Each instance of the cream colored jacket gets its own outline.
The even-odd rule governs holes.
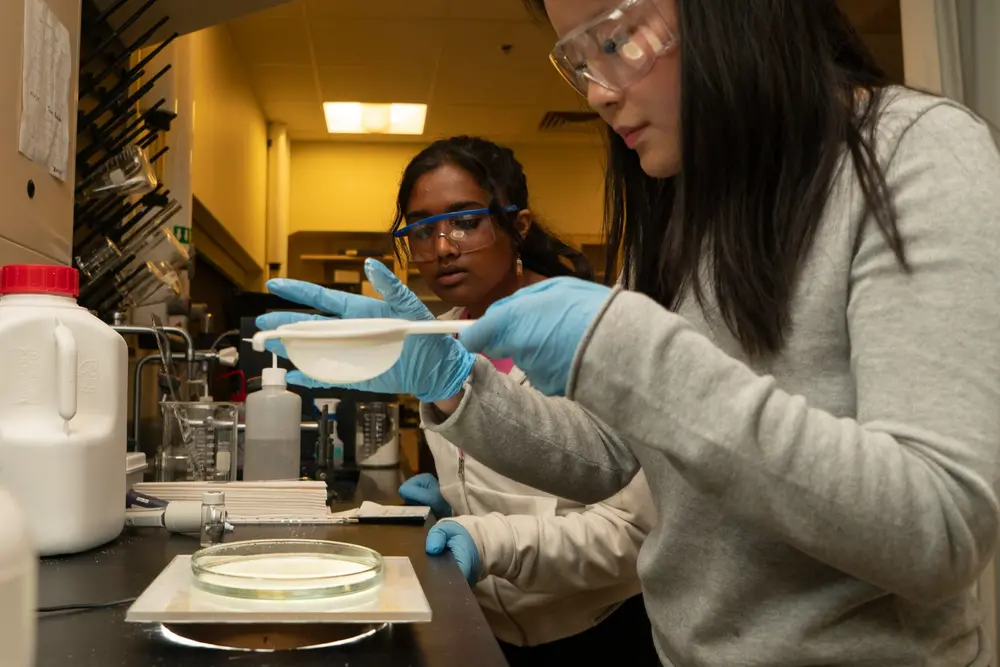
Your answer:
[[[537,645],[575,635],[597,624],[621,603],[641,591],[636,571],[638,551],[655,521],[655,511],[645,477],[641,470],[625,489],[600,504],[585,505],[553,496],[499,475],[467,455],[438,433],[423,431],[434,458],[443,498],[452,506],[454,519],[468,530],[478,546],[483,578],[476,587],[475,594],[496,637],[515,645]],[[508,376],[527,385],[527,378],[516,366]],[[457,319],[463,311],[455,308],[440,319]]]

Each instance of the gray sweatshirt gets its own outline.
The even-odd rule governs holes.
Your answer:
[[[865,207],[853,168],[838,175],[824,220],[794,298],[793,322],[783,354],[766,362],[750,361],[710,306],[702,311],[691,298],[674,314],[639,293],[615,291],[577,351],[567,399],[549,398],[514,385],[484,360],[476,362],[459,409],[446,421],[425,405],[423,422],[493,469],[539,489],[587,503],[606,498],[625,486],[641,465],[647,476],[659,517],[639,556],[638,568],[662,661],[676,667],[848,665],[954,667],[990,665],[992,656],[973,584],[994,553],[1000,510],[993,487],[1000,444],[1000,157],[987,127],[965,109],[944,99],[894,89],[880,120],[876,148],[887,177],[913,273],[905,275]]]

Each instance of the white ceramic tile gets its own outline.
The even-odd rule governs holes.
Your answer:
[[[211,594],[194,587],[190,555],[175,557],[129,609],[125,621],[135,623],[421,623],[432,621],[432,612],[410,561],[407,557],[383,557],[384,579],[379,588],[352,595],[326,599],[298,601],[280,600],[247,600]]]

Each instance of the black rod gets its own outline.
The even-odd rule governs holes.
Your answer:
[[[149,30],[141,36],[130,45],[110,64],[99,74],[91,78],[87,87],[80,92],[80,98],[88,95],[111,73],[120,66],[156,32],[161,27],[169,21],[169,17],[163,17]],[[170,38],[159,45],[150,55],[150,59],[156,55],[178,35],[175,32]],[[149,60],[145,59],[136,66],[136,69],[140,67]]]
[[[78,128],[89,128],[91,124],[107,111],[117,105],[120,100],[128,95],[129,87],[146,72],[142,71],[133,74],[127,78],[123,78],[112,88],[100,94],[98,103],[90,112],[85,114],[79,110],[79,115]]]
[[[154,190],[126,206],[120,214],[112,218],[108,218],[105,216],[94,216],[94,221],[90,226],[89,232],[80,242],[79,246],[85,246],[94,240],[97,236],[108,233],[108,231],[118,220],[122,219],[133,211],[140,205],[144,205],[145,209],[140,217],[146,215],[151,210],[157,206],[148,202],[152,195],[156,195],[163,187],[163,183],[159,183]],[[170,193],[168,189],[160,196],[165,197]]]
[[[116,271],[120,271],[123,267],[135,260],[135,256],[132,255],[116,263],[115,269],[110,272],[104,274],[100,279],[86,283],[80,290],[80,294],[79,298],[82,300],[88,300],[92,298],[104,298],[104,294],[111,288],[113,292],[122,281],[121,278],[117,275]]]
[[[86,214],[81,213],[80,218],[84,220],[88,218],[99,219],[105,217],[110,214],[115,207],[124,205],[124,199],[120,196],[113,195],[105,198],[96,198],[92,201],[97,202],[93,209],[86,212]]]
[[[159,138],[159,132],[154,130],[148,136],[143,138],[138,144],[140,148],[146,149]]]
[[[116,106],[120,109],[124,109],[131,106],[149,92],[155,84],[157,80],[173,67],[169,64],[153,76],[135,93],[119,104],[118,101],[128,88],[105,101],[80,120],[79,126],[84,127],[88,126],[112,106]],[[140,71],[134,78],[138,78],[144,72]]]
[[[132,116],[127,113],[122,113],[113,117],[113,120],[109,121],[99,128],[92,128],[90,132],[100,134],[106,137],[112,134],[118,134],[114,130],[126,120]],[[148,109],[138,115],[145,117],[149,114],[157,110],[166,103],[166,99],[162,98]]]
[[[147,0],[147,2],[128,18],[125,22],[94,49],[80,64],[80,70],[84,69],[109,45],[136,22],[157,0]]]
[[[141,122],[131,133],[120,138],[114,143],[112,148],[104,159],[100,161],[99,166],[102,165],[112,157],[117,155],[127,147],[135,142],[135,140],[149,129]]]
[[[112,134],[105,134],[102,128],[93,128],[90,133],[101,136],[100,141],[95,135],[94,142],[79,152],[77,156],[78,161],[86,161],[102,148],[106,149],[107,141],[121,135],[120,131]],[[151,113],[156,111],[165,103],[165,99],[160,99],[156,104],[140,114],[140,119],[144,120]],[[115,117],[115,120],[106,124],[106,126],[120,125],[123,119],[132,117],[128,114],[122,114]],[[126,132],[131,130],[123,130]]]
[[[98,142],[99,146],[109,153],[115,153],[116,151],[114,147],[118,144],[121,138],[127,136],[137,128],[143,125],[145,118],[141,116],[133,116],[132,121],[128,123],[122,131],[112,136],[106,136],[103,142]],[[93,154],[84,157],[80,156],[84,160],[89,159]],[[88,147],[88,150],[92,147]]]
[[[109,207],[107,211],[103,214],[94,216],[94,223],[92,227],[99,232],[104,228],[111,226],[115,220],[124,219],[142,203],[142,199],[140,198],[127,204],[125,199],[120,203],[124,204],[120,211],[114,211],[114,207]]]
[[[149,160],[150,164],[153,164],[161,158],[165,153],[169,151],[169,146],[164,146],[162,149],[152,156]]]
[[[115,0],[112,4],[98,15],[91,23],[91,25],[96,25],[108,19],[111,15],[129,1],[127,0]]]
[[[142,209],[129,217],[128,221],[125,220],[125,216],[120,216],[116,219],[111,221],[105,228],[112,227],[118,222],[118,229],[110,229],[107,234],[113,237],[119,243],[123,245],[127,244],[125,236],[132,233],[137,229],[147,224],[150,220],[154,220],[160,215],[160,211],[170,205],[170,200],[166,204],[156,203],[147,203],[143,205]],[[170,191],[166,190],[158,199],[164,199],[169,195]]]

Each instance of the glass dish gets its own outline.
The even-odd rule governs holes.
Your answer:
[[[194,586],[206,592],[224,596],[258,600],[299,600],[337,597],[369,590],[380,585],[383,579],[383,560],[381,555],[373,550],[353,544],[320,540],[296,539],[266,539],[220,544],[197,551],[191,558]]]

